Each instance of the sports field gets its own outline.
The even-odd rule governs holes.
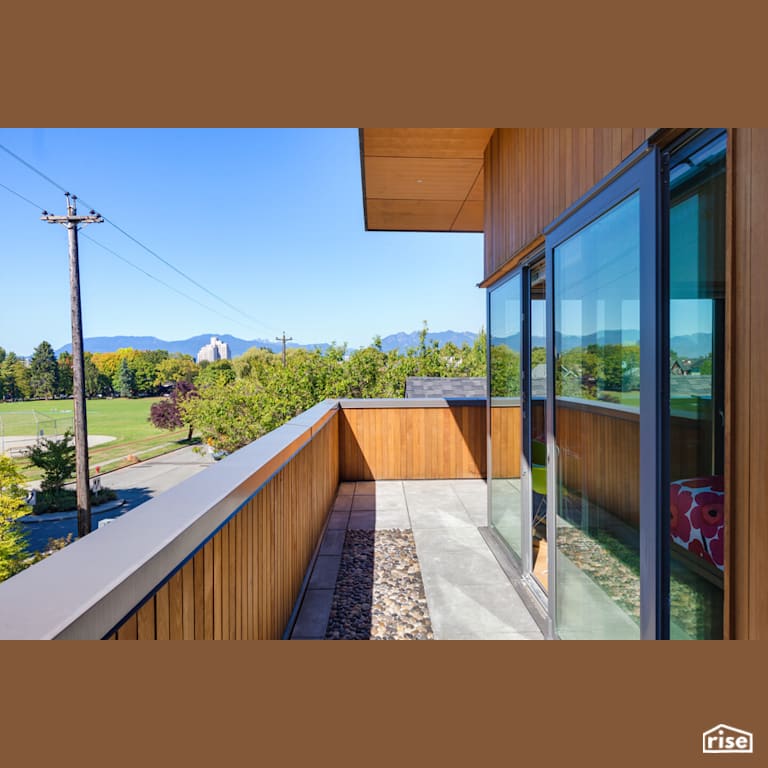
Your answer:
[[[87,422],[89,435],[115,438],[91,447],[89,451],[91,476],[96,474],[96,466],[103,472],[133,462],[132,456],[140,460],[176,449],[186,444],[187,428],[170,431],[155,428],[149,420],[150,406],[161,398],[144,398],[130,399],[116,398],[87,401]],[[44,436],[59,435],[72,426],[73,412],[73,400],[64,400],[0,403],[0,451],[6,441],[10,446],[14,437],[39,435],[42,431]],[[29,480],[36,480],[39,476],[38,471],[28,467],[28,462],[18,457],[19,452],[15,451],[20,466]]]

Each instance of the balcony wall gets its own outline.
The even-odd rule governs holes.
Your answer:
[[[343,480],[484,478],[486,471],[487,436],[485,400],[431,400],[413,399],[409,400],[342,400],[339,425],[340,461],[340,475]]]
[[[430,479],[484,477],[486,458],[486,401],[326,401],[195,476],[0,585],[0,639],[279,639],[288,623],[340,481],[389,477]]]

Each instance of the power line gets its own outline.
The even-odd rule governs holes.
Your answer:
[[[38,210],[43,210],[43,207],[37,204],[4,184],[0,183],[0,186],[12,194],[36,208]]]
[[[222,313],[222,312],[201,302],[188,294],[178,289],[149,272],[112,249],[86,234],[81,232],[82,237],[92,242],[101,248],[161,285],[189,300],[203,308],[231,322],[238,324],[242,322]],[[0,182],[0,186],[10,193],[14,195],[38,210],[42,210],[43,207],[4,184]]]
[[[0,143],[0,148],[12,157],[25,166],[63,192],[66,192],[67,190],[31,164]]]
[[[269,325],[234,305],[194,279],[150,248],[106,216],[100,214],[105,221],[151,255],[184,278],[226,306],[261,326],[270,330],[278,330],[274,327]],[[0,148],[23,165],[60,190],[66,192],[64,188],[33,165],[0,143]],[[80,202],[85,206],[92,209],[96,208],[79,196]]]
[[[220,311],[201,302],[157,277],[105,245],[85,234],[81,235],[114,256],[158,283],[191,301],[208,310],[231,322],[237,323],[241,322],[220,312]]]

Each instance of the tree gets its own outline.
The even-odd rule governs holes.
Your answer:
[[[187,441],[191,441],[193,430],[192,423],[181,409],[181,404],[187,399],[199,396],[194,385],[182,379],[177,382],[169,396],[151,406],[149,419],[156,428],[171,430],[179,429],[187,423],[188,431]]]
[[[203,368],[197,378],[197,384],[201,389],[206,386],[222,384],[226,384],[234,382],[237,376],[231,361],[227,360],[219,360],[211,363]]]
[[[42,492],[60,493],[64,484],[74,475],[76,467],[75,448],[72,432],[67,430],[61,438],[46,438],[26,450],[25,454],[32,464],[43,471],[43,479],[41,483]]]
[[[178,353],[168,357],[157,364],[155,374],[154,382],[156,386],[160,386],[181,381],[185,381],[191,384],[199,372],[199,368],[191,356]]]
[[[101,372],[95,363],[91,354],[86,352],[84,355],[84,370],[86,397],[91,398],[99,396],[109,396],[113,393],[112,383],[108,376]]]
[[[17,357],[15,353],[9,352],[0,366],[0,377],[3,383],[3,397],[10,400],[27,399],[31,396],[30,377],[29,369],[23,361]]]
[[[23,487],[24,478],[9,457],[0,454],[0,581],[6,579],[22,570],[25,566],[27,543],[21,525],[17,519],[26,512],[24,501],[26,494]]]
[[[57,363],[58,367],[58,391],[60,395],[67,397],[73,395],[73,362],[71,353],[66,352],[62,352],[59,356]]]
[[[59,369],[52,346],[46,341],[42,341],[33,351],[29,366],[30,384],[33,397],[49,399],[53,398],[57,391]]]
[[[134,371],[129,367],[127,359],[123,358],[120,362],[118,371],[113,381],[115,390],[119,392],[120,396],[125,398],[132,397],[136,392],[136,381]]]

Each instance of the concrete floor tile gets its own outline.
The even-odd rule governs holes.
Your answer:
[[[371,495],[375,494],[376,481],[358,481],[355,485],[355,495]]]
[[[483,550],[473,546],[468,546],[461,549],[442,550],[435,548],[420,547],[417,540],[417,551],[425,587],[456,586],[483,586],[495,588],[503,588],[510,584],[508,579],[487,547]]]
[[[544,639],[542,634],[511,584],[507,583],[506,587],[491,590],[483,586],[468,586],[443,583],[439,585],[432,585],[427,594],[428,605],[436,639]]]
[[[416,505],[409,503],[408,510],[414,530],[422,528],[428,528],[475,527],[462,505],[452,505],[430,506],[420,504]]]
[[[351,495],[341,495],[336,497],[332,509],[335,511],[348,511],[352,508],[353,496]]]
[[[366,511],[355,511],[351,512],[347,528],[350,530],[374,530],[376,527],[376,513],[371,510]]]
[[[393,510],[377,510],[375,514],[375,530],[398,529],[404,530],[411,528],[410,518],[406,509],[395,509]]]
[[[292,639],[324,639],[333,599],[334,589],[313,589],[306,592],[298,617],[291,635]]]
[[[346,529],[349,518],[350,511],[335,511],[331,513],[328,525],[328,529],[333,530]]]
[[[341,555],[319,555],[316,560],[312,574],[308,585],[308,589],[334,589],[340,565]]]
[[[351,511],[371,511],[376,509],[376,497],[373,495],[361,495],[356,493],[354,497],[353,496]]]
[[[319,552],[320,555],[340,555],[343,549],[346,532],[344,529],[327,529],[323,538]]]
[[[338,488],[337,495],[353,495],[355,490],[355,482],[341,482]]]

